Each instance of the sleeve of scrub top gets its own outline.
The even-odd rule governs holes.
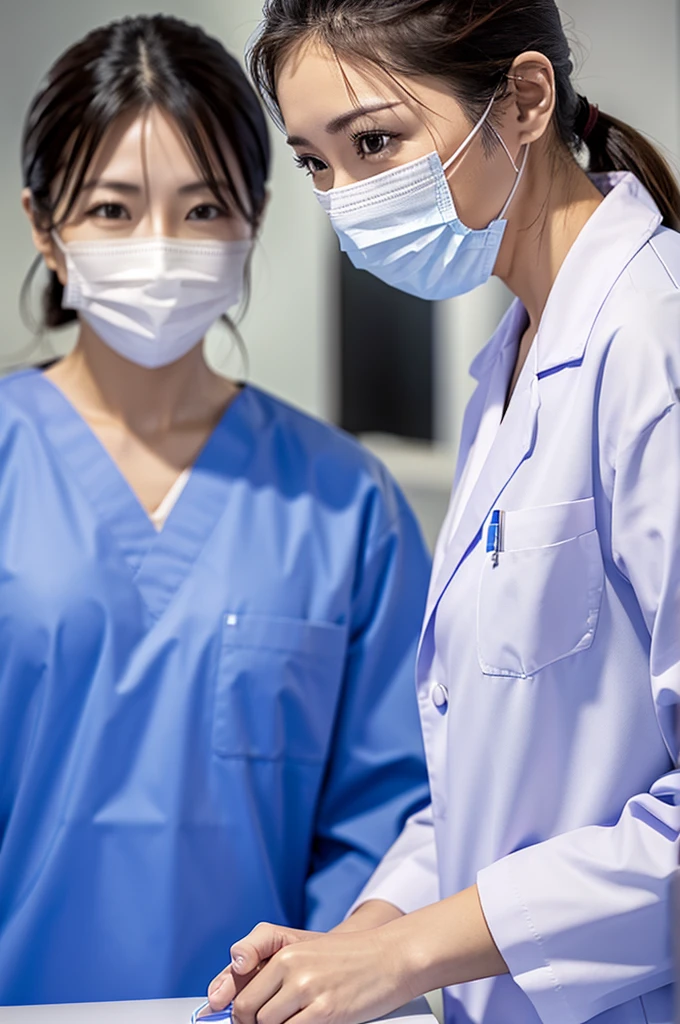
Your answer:
[[[678,861],[680,825],[680,771],[671,771],[626,804],[617,823],[610,827],[585,827],[512,854],[478,873],[478,888],[487,923],[514,979],[532,1001],[541,1019],[556,1024],[579,1024],[613,1007],[671,983],[670,882]],[[611,544],[616,568],[632,586],[649,631],[651,680],[658,721],[674,764],[678,754],[675,720],[680,696],[680,380],[664,380],[664,373],[672,373],[673,355],[656,377],[663,393],[658,395],[656,419],[648,414],[655,388],[632,387],[637,401],[621,395],[622,423],[614,455]],[[632,356],[627,376],[644,378],[650,369],[634,365],[641,357]],[[645,334],[634,339],[644,354]],[[645,359],[654,360],[648,349]]]
[[[413,514],[391,480],[387,477],[370,512],[371,520],[356,573],[343,692],[326,776],[317,814],[313,857],[306,889],[306,924],[309,929],[327,930],[340,922],[410,815],[430,801],[415,687],[415,655],[425,604],[431,562]]]

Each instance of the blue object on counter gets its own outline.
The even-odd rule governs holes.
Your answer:
[[[222,1011],[199,1016],[204,1009],[209,1006],[209,1002],[205,1001],[194,1011],[191,1017],[191,1024],[199,1024],[199,1022],[214,1022],[231,1020],[233,1004],[231,1004]]]

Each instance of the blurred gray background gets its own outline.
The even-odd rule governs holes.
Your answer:
[[[250,380],[312,413],[334,421],[338,414],[338,312],[335,240],[305,176],[296,169],[280,134],[272,127],[275,154],[271,204],[255,267],[252,302],[241,329],[250,354]],[[0,0],[0,135],[4,140],[0,165],[0,307],[3,317],[0,339],[0,370],[67,349],[73,336],[61,334],[27,355],[32,336],[20,319],[17,303],[22,281],[33,257],[29,231],[20,208],[19,142],[23,117],[41,77],[58,54],[93,27],[126,14],[165,12],[199,23],[240,56],[258,21],[262,0],[167,0],[161,6],[141,0]],[[660,144],[676,167],[680,153],[680,0],[563,0],[561,7],[574,50],[581,90],[602,108],[630,122]],[[473,356],[493,330],[508,300],[503,287],[494,282],[471,296],[438,305],[435,318],[434,443],[374,435],[363,439],[388,462],[416,507],[428,539],[433,542],[447,502],[463,408],[472,386],[466,370]],[[218,328],[210,340],[211,359],[226,372],[240,377],[243,371],[226,335]]]

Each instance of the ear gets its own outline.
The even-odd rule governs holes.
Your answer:
[[[39,226],[30,189],[24,188],[21,194],[21,201],[22,207],[30,222],[33,240],[35,247],[44,260],[49,270],[56,272],[62,284],[66,284],[66,274],[64,262],[50,233]]]
[[[521,145],[533,144],[543,137],[551,124],[556,102],[555,76],[552,64],[542,53],[530,51],[521,55],[515,60],[507,77],[510,87],[511,104],[508,116],[514,123],[517,141]]]

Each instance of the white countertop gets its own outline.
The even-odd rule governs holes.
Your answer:
[[[195,998],[128,1002],[86,1003],[0,1007],[0,1024],[188,1024],[192,1012],[205,998],[200,996]],[[394,1020],[407,1019],[408,1024],[437,1024],[424,997],[389,1015],[386,1019]]]

